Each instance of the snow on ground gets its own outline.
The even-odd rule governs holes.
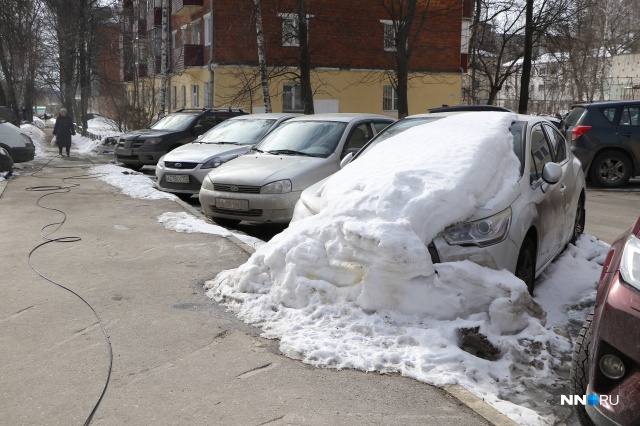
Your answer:
[[[152,180],[144,175],[119,166],[111,165],[94,166],[93,173],[100,175],[99,179],[121,189],[123,194],[142,199],[177,199],[172,194],[157,190]],[[249,246],[256,248],[265,243],[256,238],[237,232],[233,232],[219,226],[208,223],[185,212],[167,212],[158,217],[158,221],[164,225],[166,229],[189,233],[203,233],[217,235],[224,237],[234,236]]]
[[[45,151],[46,142],[45,140],[46,136],[44,132],[37,126],[32,124],[22,124],[20,127],[21,132],[27,134],[31,138],[34,143],[36,151],[35,152],[35,156],[38,157],[44,155]]]
[[[522,425],[553,423],[566,414],[554,412],[553,392],[567,392],[566,382],[572,343],[563,327],[564,315],[580,295],[592,293],[607,246],[585,235],[550,268],[538,285],[539,303],[555,299],[548,307],[549,322],[543,308],[529,296],[525,284],[506,271],[493,271],[467,261],[432,265],[425,243],[448,225],[468,218],[477,208],[500,199],[520,172],[508,129],[514,115],[501,113],[481,114],[468,113],[429,123],[429,151],[421,140],[423,125],[402,132],[403,156],[392,143],[384,143],[338,173],[324,185],[327,207],[319,214],[291,224],[289,228],[258,249],[243,266],[220,274],[206,285],[209,296],[227,304],[244,321],[263,327],[265,337],[280,339],[280,350],[286,355],[316,366],[399,373],[435,385],[460,384]],[[460,348],[465,345],[485,352],[482,359]],[[362,178],[375,169],[376,179]],[[568,278],[573,283],[557,293]],[[480,332],[487,340],[478,342]]]

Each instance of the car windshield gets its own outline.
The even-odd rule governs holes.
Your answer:
[[[406,118],[396,122],[386,128],[382,131],[366,146],[358,153],[358,157],[364,155],[379,143],[408,129],[419,125],[431,122],[444,118],[444,116],[437,117],[424,117]]]
[[[216,126],[207,132],[195,142],[200,143],[224,143],[244,145],[257,143],[266,134],[276,121],[276,119],[243,119],[239,120],[227,120]]]
[[[197,116],[196,114],[171,114],[164,117],[156,122],[150,126],[151,129],[162,130],[167,130],[182,131],[187,129],[193,122]]]
[[[347,125],[345,122],[321,121],[297,121],[295,122],[288,122],[279,126],[262,140],[256,147],[257,150],[276,154],[297,155],[304,155],[315,156],[325,158],[334,152]]]

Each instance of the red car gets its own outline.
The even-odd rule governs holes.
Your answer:
[[[587,319],[577,339],[572,361],[570,381],[572,395],[588,396],[586,404],[573,405],[582,425],[640,425],[640,217],[634,226],[614,241],[604,263],[598,287],[594,311]]]

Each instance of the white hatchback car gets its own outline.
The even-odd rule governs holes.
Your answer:
[[[357,151],[376,134],[396,120],[386,116],[369,114],[336,113],[308,115],[292,118],[279,126],[270,133],[248,153],[211,171],[203,181],[199,197],[204,214],[223,226],[233,226],[243,220],[255,222],[288,223],[291,219],[294,207],[302,191],[314,183],[338,171],[341,159],[348,154]]]
[[[193,142],[180,146],[161,157],[156,166],[157,186],[160,190],[172,193],[185,200],[198,193],[205,177],[210,171],[224,163],[246,153],[270,131],[283,122],[300,114],[286,113],[264,113],[238,116],[227,120],[214,127]]]
[[[561,252],[568,243],[574,243],[583,230],[585,218],[585,179],[580,162],[572,154],[565,139],[553,124],[541,117],[518,115],[510,129],[513,139],[513,149],[520,162],[520,175],[510,194],[502,198],[502,202],[489,208],[481,206],[467,221],[453,225],[439,233],[428,245],[433,263],[467,260],[495,269],[507,269],[525,282],[532,294],[535,279]],[[380,142],[388,138],[384,134],[389,132],[395,135],[408,128],[447,116],[447,112],[412,116],[401,120],[386,129],[353,157],[354,161],[371,151]],[[294,221],[320,212],[326,206],[321,194],[326,178],[303,191],[295,208]],[[429,143],[427,126],[423,143]]]

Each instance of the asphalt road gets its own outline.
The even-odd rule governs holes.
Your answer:
[[[611,244],[620,234],[633,225],[640,215],[640,179],[632,179],[624,188],[607,190],[588,185],[586,205],[586,217],[585,232],[592,235],[609,244]]]

